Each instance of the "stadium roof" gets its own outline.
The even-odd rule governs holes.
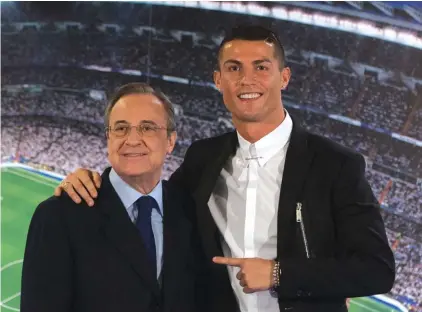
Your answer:
[[[264,4],[271,7],[280,4],[299,7],[308,9],[338,14],[339,15],[352,16],[385,24],[388,24],[402,28],[406,28],[415,31],[422,32],[422,2],[416,1],[410,2],[388,1],[281,1],[271,2],[267,1],[265,2],[258,2],[262,5]]]

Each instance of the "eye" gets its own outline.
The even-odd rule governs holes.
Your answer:
[[[268,70],[268,67],[267,67],[263,65],[258,65],[257,68],[259,71]]]
[[[127,126],[126,126],[121,125],[117,126],[113,129],[118,132],[122,132],[127,131],[125,130],[129,127]]]
[[[126,132],[127,134],[129,130],[129,126],[125,125],[118,125],[114,127],[113,132],[118,136],[122,136],[126,135]]]
[[[228,67],[229,71],[237,71],[241,68],[237,65],[232,65]]]
[[[152,125],[142,125],[141,128],[143,131],[144,132],[155,132],[157,128],[156,126]]]

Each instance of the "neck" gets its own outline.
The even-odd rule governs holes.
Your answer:
[[[284,109],[281,109],[281,111],[278,111],[271,114],[269,120],[261,121],[252,121],[254,122],[247,121],[243,121],[233,118],[233,123],[236,129],[242,137],[251,143],[255,143],[278,127],[284,120],[286,115]]]
[[[145,195],[151,193],[152,191],[157,185],[160,181],[161,172],[160,174],[154,173],[150,173],[152,174],[144,174],[140,176],[130,177],[132,176],[121,176],[122,180],[124,181],[133,188],[137,191]]]

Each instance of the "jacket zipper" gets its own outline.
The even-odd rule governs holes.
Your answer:
[[[306,255],[307,258],[310,259],[310,255],[309,251],[308,242],[305,229],[305,225],[303,221],[302,210],[302,203],[298,202],[296,205],[296,222],[299,223],[300,223],[300,227]]]

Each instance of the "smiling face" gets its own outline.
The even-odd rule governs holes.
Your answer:
[[[289,68],[284,68],[280,71],[280,63],[276,56],[273,44],[263,41],[234,40],[226,43],[222,48],[219,60],[219,66],[220,70],[214,73],[214,81],[218,89],[222,92],[224,103],[229,111],[232,112],[233,123],[248,122],[264,122],[274,119],[274,114],[284,116],[281,98],[281,90],[287,86],[290,78],[290,72]]]
[[[163,104],[158,98],[151,94],[131,94],[122,97],[118,100],[112,109],[109,116],[109,125],[113,130],[109,131],[107,143],[109,162],[118,175],[122,177],[133,178],[145,174],[152,174],[154,177],[161,176],[162,168],[167,153],[171,153],[174,147],[177,133],[173,132],[168,136],[166,128],[167,122],[167,114]],[[139,134],[135,127],[143,124],[144,134]],[[127,135],[121,136],[124,127],[131,127]]]

